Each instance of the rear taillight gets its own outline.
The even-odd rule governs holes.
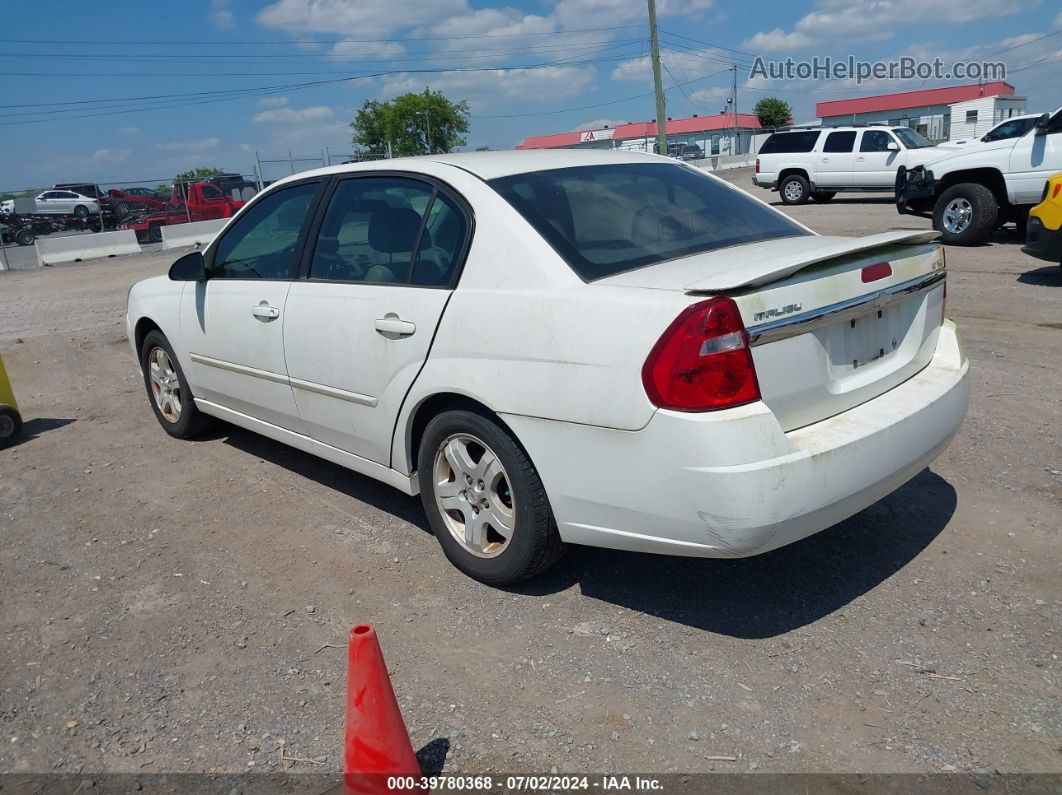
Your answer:
[[[643,385],[651,402],[661,408],[692,412],[724,409],[760,400],[760,393],[749,344],[749,336],[734,301],[726,297],[717,297],[687,307],[668,328],[654,346],[642,368]]]
[[[755,161],[755,173],[760,173],[760,160],[758,157]]]

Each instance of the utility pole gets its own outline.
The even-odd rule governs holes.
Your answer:
[[[731,154],[735,155],[739,154],[738,124],[737,109],[737,63],[729,68],[733,73],[732,99],[733,131]]]
[[[648,0],[648,9],[651,46],[651,56],[653,71],[656,101],[656,111],[658,132],[657,137],[657,150],[659,154],[667,156],[668,152],[666,133],[666,116],[665,97],[662,85],[661,70],[655,0]]]

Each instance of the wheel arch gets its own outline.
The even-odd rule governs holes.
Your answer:
[[[151,331],[157,331],[164,336],[166,336],[159,325],[152,319],[146,316],[140,318],[136,323],[134,327],[134,341],[136,352],[138,357],[142,357],[142,349],[144,340]]]
[[[447,411],[460,409],[471,410],[486,416],[503,428],[530,458],[529,453],[515,433],[496,411],[478,399],[463,393],[447,391],[434,393],[426,396],[413,407],[405,424],[401,447],[396,444],[396,450],[404,454],[409,473],[413,474],[417,472],[417,465],[421,444],[426,427],[433,418]],[[395,460],[396,468],[401,469],[403,461]]]
[[[790,166],[782,169],[777,176],[777,180],[779,185],[789,176],[799,176],[810,182],[810,176],[809,172],[806,168]]]
[[[937,200],[948,189],[958,184],[971,183],[980,184],[992,191],[1000,207],[1010,206],[1005,180],[1001,171],[991,167],[983,167],[949,172],[938,179],[936,187],[936,196]]]

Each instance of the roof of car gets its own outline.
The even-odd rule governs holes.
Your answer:
[[[457,153],[396,158],[339,165],[296,174],[294,179],[367,170],[401,170],[418,171],[423,164],[431,162],[449,165],[465,170],[485,180],[522,173],[569,167],[625,163],[677,163],[674,159],[658,155],[622,150],[565,149],[512,150],[481,152]],[[290,181],[293,177],[287,177],[284,182]]]

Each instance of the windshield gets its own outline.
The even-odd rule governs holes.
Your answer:
[[[931,142],[919,133],[910,128],[903,127],[893,129],[893,132],[907,148],[912,149],[925,148],[934,146]]]
[[[488,183],[538,231],[583,280],[591,281],[647,265],[742,244],[810,234],[797,224],[742,192],[685,165],[661,163],[632,163],[576,167],[526,173],[495,179]]]

